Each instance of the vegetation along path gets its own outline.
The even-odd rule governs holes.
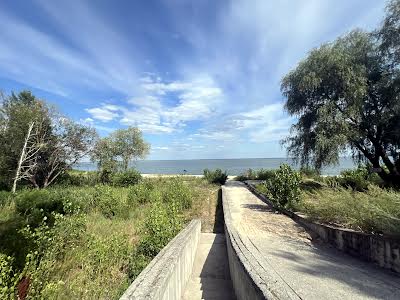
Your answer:
[[[243,239],[254,245],[263,268],[272,271],[286,283],[290,289],[302,299],[399,299],[400,291],[400,280],[398,276],[353,258],[317,241],[313,240],[311,235],[302,227],[286,216],[274,212],[270,206],[260,200],[247,189],[244,184],[236,181],[228,181],[223,191],[225,200],[229,205],[230,212],[232,216],[233,224]]]

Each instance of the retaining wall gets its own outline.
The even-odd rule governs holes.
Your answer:
[[[298,214],[288,211],[284,209],[280,209],[281,212],[287,215],[297,222],[314,232],[323,240],[329,243],[338,249],[353,256],[369,262],[375,263],[381,267],[388,269],[397,273],[400,273],[400,239],[392,237],[364,233],[313,222]],[[271,205],[272,205],[271,201],[257,191],[251,182],[246,182],[249,189],[251,191],[259,198],[263,201]]]
[[[201,229],[201,220],[193,220],[172,240],[160,252],[140,274],[125,292],[119,300],[135,299],[170,300],[180,299],[191,274],[197,247],[199,241]]]
[[[222,190],[222,200],[224,213],[225,229],[225,233],[229,263],[231,278],[237,300],[270,299],[276,300],[297,299],[301,299],[292,292],[289,286],[276,274],[273,271],[258,250],[249,239],[238,232],[233,224],[232,213],[232,208],[226,196],[225,188],[223,185]]]

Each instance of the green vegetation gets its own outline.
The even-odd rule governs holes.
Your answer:
[[[273,173],[271,177],[266,180],[265,185],[266,189],[268,192],[272,201],[279,207],[283,207],[288,208],[294,207],[299,200],[300,196],[300,181],[301,177],[299,173],[295,171],[289,166],[286,164],[282,164],[280,168]]]
[[[144,141],[141,131],[137,128],[133,127],[129,127],[126,129],[119,129],[113,132],[107,137],[99,139],[96,143],[94,149],[91,153],[91,157],[92,161],[97,163],[99,170],[101,169],[103,181],[106,182],[110,174],[119,170],[127,171],[129,162],[138,158],[145,158],[149,152],[150,145]]]
[[[195,217],[200,217],[205,224],[214,224],[218,186],[209,184],[204,179],[183,177],[140,179],[134,171],[113,175],[116,182],[108,185],[99,184],[99,175],[94,172],[80,172],[74,171],[63,177],[63,181],[44,190],[21,190],[14,194],[7,192],[0,192],[0,280],[0,299],[14,299],[17,292],[22,299],[27,291],[27,299],[109,299],[118,298],[145,266],[182,228],[188,221]],[[71,182],[78,183],[74,187]]]
[[[400,0],[393,0],[388,3],[386,16],[380,28],[371,33],[357,30],[312,50],[306,58],[292,71],[283,78],[281,89],[287,100],[285,106],[290,115],[296,116],[298,120],[292,129],[292,135],[285,140],[289,155],[295,158],[304,166],[311,164],[317,169],[327,165],[338,163],[339,155],[352,149],[354,158],[360,162],[369,162],[384,182],[400,187],[400,91],[399,87],[400,73],[400,41],[399,37],[400,27]]]
[[[270,178],[273,174],[275,171],[276,170],[260,169],[258,170],[248,169],[245,173],[240,175],[235,178],[235,180],[243,181],[250,180],[266,180]]]
[[[221,169],[217,169],[213,171],[211,171],[207,169],[205,169],[203,173],[206,180],[210,183],[221,184],[221,185],[225,184],[226,181],[228,177],[227,173],[222,171]]]
[[[96,132],[92,129],[84,126],[64,117],[46,102],[38,99],[26,90],[17,95],[13,93],[9,96],[3,96],[0,102],[0,170],[0,185],[4,188],[11,188],[14,193],[19,182],[32,185],[37,188],[44,188],[50,185],[62,174],[81,158],[88,154],[96,136]]]
[[[282,207],[303,214],[309,219],[323,223],[370,233],[377,233],[400,236],[400,193],[393,189],[387,188],[377,174],[371,173],[367,167],[362,167],[352,170],[345,170],[338,176],[331,176],[323,177],[310,173],[311,177],[293,171],[287,166],[281,166],[281,168],[275,171],[273,176],[264,183],[257,185],[257,189],[271,200],[278,209]]]

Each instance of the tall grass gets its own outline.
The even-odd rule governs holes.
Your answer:
[[[312,219],[321,222],[336,225],[370,233],[380,233],[392,235],[400,235],[400,193],[393,190],[386,190],[373,185],[369,185],[368,190],[361,192],[355,191],[349,188],[329,188],[325,187],[307,191],[303,191],[301,200],[296,209],[304,213]]]

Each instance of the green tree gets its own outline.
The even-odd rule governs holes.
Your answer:
[[[391,37],[399,32],[400,0],[389,2],[387,16],[378,33],[369,33],[356,30],[345,36],[311,51],[309,55],[292,71],[283,78],[281,88],[284,95],[287,99],[285,106],[289,114],[298,118],[297,123],[293,125],[290,136],[284,141],[288,146],[288,153],[303,165],[313,164],[318,170],[323,166],[337,163],[340,154],[352,150],[354,158],[359,161],[369,162],[384,181],[393,184],[400,185],[400,107],[399,36]],[[388,28],[389,24],[396,29]],[[389,21],[396,19],[396,22]]]
[[[98,140],[92,154],[92,161],[97,162],[99,169],[103,171],[112,172],[117,171],[119,164],[122,170],[126,171],[131,160],[139,158],[145,158],[149,152],[150,146],[143,138],[141,131],[138,128],[132,127],[125,129],[119,129],[115,131],[109,136]]]
[[[1,130],[0,141],[0,179],[4,185],[9,187],[12,180],[16,178],[26,144],[27,140],[27,135],[30,131],[34,132],[35,144],[40,144],[39,150],[33,152],[35,157],[29,157],[29,171],[24,178],[37,188],[46,187],[53,182],[56,178],[90,151],[96,135],[94,130],[76,123],[66,118],[60,114],[51,106],[44,101],[37,99],[30,91],[23,91],[18,94],[13,93],[9,96],[4,96],[0,105],[0,126]],[[29,129],[33,123],[34,127]]]

